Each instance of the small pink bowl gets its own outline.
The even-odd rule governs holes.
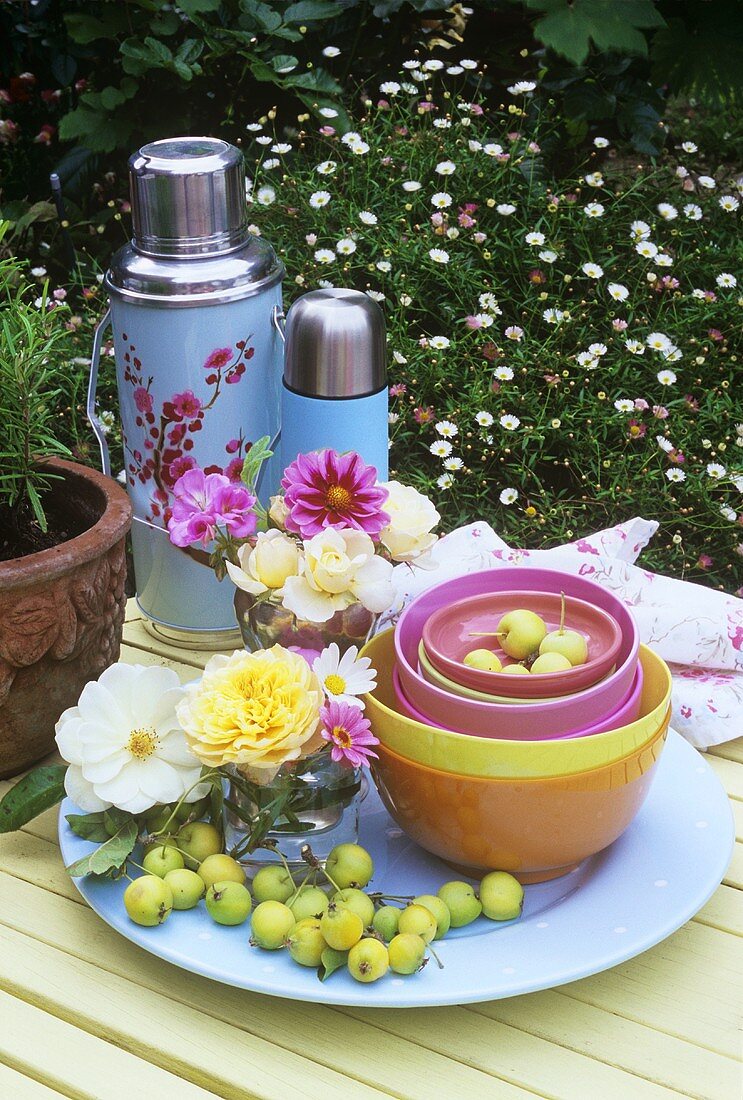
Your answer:
[[[642,665],[638,662],[631,690],[624,701],[613,712],[594,724],[571,732],[548,735],[544,735],[538,710],[539,705],[518,708],[509,737],[502,736],[495,739],[544,741],[542,740],[575,739],[611,731],[632,723],[639,717],[643,684]],[[467,734],[471,732],[450,724],[445,725],[420,711],[407,699],[400,680],[399,665],[393,670],[393,688],[400,711],[415,721],[457,733]],[[450,718],[456,720],[456,706],[449,713]]]
[[[583,664],[558,672],[535,674],[515,678],[505,673],[491,672],[465,665],[464,658],[472,649],[483,648],[493,651],[505,666],[516,662],[505,653],[498,638],[476,636],[476,632],[495,631],[501,618],[510,611],[523,608],[541,617],[549,632],[560,626],[561,594],[554,592],[534,592],[519,590],[484,594],[457,601],[433,613],[423,627],[422,640],[426,655],[434,668],[454,683],[485,693],[523,698],[543,699],[571,694],[591,686],[606,676],[615,665],[622,639],[620,626],[611,615],[587,601],[565,595],[566,627],[581,634],[587,642],[588,658]]]
[[[622,706],[632,689],[638,661],[639,635],[636,624],[625,604],[611,592],[588,580],[552,570],[517,567],[488,570],[443,582],[418,596],[401,615],[395,631],[394,641],[399,682],[407,699],[421,714],[434,716],[441,725],[470,735],[508,739],[532,739],[561,737],[595,726]],[[607,611],[618,623],[623,635],[614,673],[575,696],[566,696],[549,702],[537,701],[526,709],[523,704],[488,703],[456,697],[426,681],[418,672],[418,647],[425,624],[434,611],[471,596],[514,589],[561,592],[582,599]]]

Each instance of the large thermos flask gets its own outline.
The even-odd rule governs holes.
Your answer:
[[[235,476],[250,445],[264,435],[275,441],[279,428],[283,349],[278,324],[284,268],[269,243],[249,233],[242,152],[220,139],[184,137],[153,142],[141,148],[129,161],[134,239],[115,254],[105,278],[114,338],[127,487],[135,509],[132,539],[137,601],[151,630],[175,641],[210,647],[228,645],[236,628],[232,584],[218,582],[209,567],[170,543],[165,527],[175,481],[191,466]],[[281,469],[278,454],[264,470],[260,488],[263,499],[277,490]],[[102,332],[97,333],[88,406],[95,427],[95,375]],[[107,460],[105,441],[99,434],[105,465]]]
[[[323,289],[310,292],[297,299],[288,311],[285,333],[286,340],[282,397],[281,460],[285,469],[299,454],[325,448],[340,451],[356,450],[367,463],[376,467],[379,481],[388,479],[388,396],[385,329],[382,311],[376,303],[364,293],[347,289]]]

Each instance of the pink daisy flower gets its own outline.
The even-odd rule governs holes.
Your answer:
[[[323,726],[321,737],[332,745],[331,756],[333,761],[353,767],[369,766],[369,758],[378,756],[372,751],[371,746],[378,744],[378,740],[371,732],[371,725],[360,709],[345,702],[330,701],[320,709],[320,715]]]
[[[285,471],[281,484],[285,491],[284,501],[289,511],[285,524],[288,530],[300,534],[302,538],[310,538],[330,526],[362,530],[374,539],[389,522],[390,516],[381,510],[389,492],[377,485],[377,471],[375,467],[366,465],[356,452],[341,454],[332,450],[324,450],[299,456]]]

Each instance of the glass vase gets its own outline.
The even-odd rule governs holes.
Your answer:
[[[308,844],[317,859],[323,862],[336,844],[357,842],[362,784],[361,770],[335,763],[328,748],[299,760],[283,765],[269,783],[255,783],[232,766],[225,794],[225,849],[253,872],[264,864],[278,862],[276,853],[269,848],[256,846],[264,837],[278,848],[292,869],[308,866],[302,855],[302,849]]]
[[[337,643],[341,654],[354,645],[360,649],[371,635],[378,617],[357,602],[342,611],[338,611],[326,622],[318,623],[302,620],[280,604],[267,600],[258,600],[240,589],[236,589],[234,600],[236,616],[245,648],[251,652],[278,644],[286,648],[293,647],[303,651],[304,655],[317,654],[333,642]]]

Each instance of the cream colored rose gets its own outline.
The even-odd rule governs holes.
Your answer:
[[[384,506],[385,511],[390,515],[390,523],[380,532],[380,540],[395,561],[402,562],[414,561],[430,550],[438,538],[431,530],[440,522],[440,516],[433,504],[428,498],[413,487],[403,485],[396,481],[390,481],[381,485],[389,494]]]
[[[239,566],[226,562],[227,570],[232,581],[239,588],[255,596],[260,595],[268,590],[281,591],[288,576],[296,575],[300,570],[300,554],[296,541],[277,529],[258,533],[254,548],[245,543],[238,551]]]
[[[282,495],[271,496],[268,514],[270,519],[281,531],[285,530],[285,520],[289,513],[289,510],[285,503]]]
[[[283,605],[301,619],[313,622],[324,622],[331,618],[335,611],[344,609],[357,601],[374,614],[388,609],[394,599],[394,591],[391,581],[392,567],[390,563],[375,554],[374,544],[369,536],[363,532],[354,530],[340,530],[330,527],[304,542],[304,561],[301,575],[287,578],[284,588]]]

